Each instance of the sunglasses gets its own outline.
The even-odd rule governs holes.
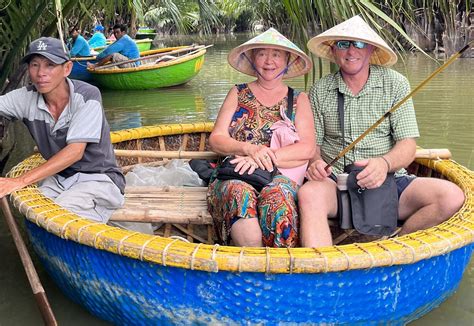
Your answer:
[[[361,49],[365,48],[368,44],[364,42],[360,41],[355,41],[343,40],[339,40],[341,41],[337,41],[335,44],[336,47],[341,50],[345,50],[349,49],[350,45],[352,44],[355,48],[360,49]]]

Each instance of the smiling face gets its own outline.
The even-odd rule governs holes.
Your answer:
[[[345,75],[356,77],[363,74],[368,74],[370,58],[374,50],[374,46],[369,44],[363,48],[357,48],[352,44],[350,44],[350,47],[346,49],[339,49],[336,45],[332,45],[332,50],[335,60],[336,64],[340,67],[342,74]]]
[[[272,80],[278,77],[283,77],[283,74],[279,76],[280,73],[287,67],[288,63],[288,59],[289,53],[279,49],[265,48],[263,49],[257,49],[253,51],[253,62],[258,73],[259,77],[260,77],[268,81]]]
[[[72,62],[68,61],[62,64],[56,64],[41,55],[35,55],[30,59],[28,66],[29,75],[31,80],[38,92],[44,95],[50,94],[61,87],[62,84],[66,82],[65,78],[69,75],[72,69]]]

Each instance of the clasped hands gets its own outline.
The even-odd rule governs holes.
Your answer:
[[[265,146],[261,145],[255,145],[254,150],[245,156],[237,155],[229,162],[236,165],[234,171],[242,175],[246,172],[249,174],[251,174],[258,168],[272,172],[274,170],[274,166],[276,166],[277,159],[275,153],[269,148]]]
[[[354,162],[355,166],[365,167],[356,177],[358,181],[357,184],[362,188],[373,189],[381,186],[385,180],[389,171],[388,163],[381,157],[377,157],[369,159]],[[308,168],[305,176],[309,180],[321,181],[328,177],[332,172],[332,168],[330,167],[326,170],[327,163],[320,159],[313,162]]]

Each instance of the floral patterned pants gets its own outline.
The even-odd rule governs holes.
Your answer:
[[[297,198],[296,194],[298,186],[295,182],[282,175],[276,175],[272,182],[263,188],[259,194],[251,185],[239,180],[221,180],[215,179],[209,186],[207,197],[209,211],[213,219],[219,241],[223,244],[228,245],[231,227],[239,218],[257,218],[261,227],[264,246],[273,247],[294,247],[298,245],[298,225]]]

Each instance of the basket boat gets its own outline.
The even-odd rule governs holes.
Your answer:
[[[32,245],[47,271],[65,294],[100,318],[120,325],[147,324],[266,324],[293,323],[316,324],[385,324],[402,325],[419,317],[436,307],[456,290],[472,255],[474,236],[474,173],[452,160],[418,158],[409,169],[418,175],[448,179],[459,185],[467,197],[462,208],[447,221],[435,227],[397,238],[354,243],[321,248],[299,248],[285,249],[232,247],[206,243],[212,236],[199,238],[195,229],[206,220],[202,207],[205,197],[195,198],[192,192],[201,193],[200,186],[193,190],[147,189],[148,196],[158,205],[169,205],[167,210],[162,207],[147,208],[146,200],[128,212],[133,220],[139,220],[138,210],[164,225],[163,236],[137,233],[93,222],[67,211],[42,195],[34,184],[15,192],[10,197],[15,206],[26,218],[26,226]],[[110,133],[120,162],[126,172],[136,164],[158,165],[173,157],[206,156],[208,134],[212,129],[213,123],[197,123],[143,127]],[[32,155],[12,169],[8,176],[19,176],[44,161],[39,155]],[[171,229],[185,232],[183,237],[168,237]],[[127,201],[133,201],[134,189],[126,188]],[[117,218],[126,219],[127,214],[118,213]],[[120,150],[133,154],[124,157]]]
[[[139,28],[135,36],[136,39],[150,38],[154,39],[156,35],[157,34],[155,29],[151,28]]]
[[[187,47],[181,46],[141,52],[141,56],[148,56],[162,54],[164,55],[158,59],[155,57],[148,60],[142,60],[140,66],[131,68],[126,68],[118,69],[114,67],[99,70],[89,71],[100,87],[109,89],[124,90],[150,89],[174,86],[186,83],[199,73],[204,62],[205,49],[200,50],[192,49],[191,46],[188,54],[181,53],[178,57],[168,57],[166,53],[182,49]],[[157,62],[156,61],[164,58],[170,59]]]

